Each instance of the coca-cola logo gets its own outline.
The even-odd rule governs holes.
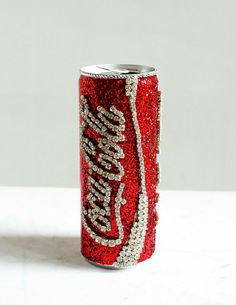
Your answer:
[[[89,192],[86,199],[86,204],[82,209],[82,217],[85,228],[93,239],[100,244],[112,247],[121,244],[124,235],[120,215],[120,210],[121,204],[125,204],[126,200],[122,198],[122,194],[124,187],[124,183],[119,182],[124,174],[124,168],[119,160],[125,157],[122,149],[118,144],[126,139],[122,133],[125,129],[125,120],[122,112],[117,110],[113,105],[108,110],[98,105],[96,112],[92,112],[89,105],[89,100],[85,96],[81,96],[81,113],[83,120],[81,127],[81,145],[84,157],[89,166],[88,179],[88,188]],[[104,235],[106,232],[111,231],[111,223],[110,221],[111,211],[110,207],[111,203],[111,196],[112,188],[108,182],[113,180],[117,181],[119,185],[114,204],[115,206],[115,216],[117,228],[119,233],[117,238],[105,238]],[[99,136],[91,139],[87,132],[90,127]]]

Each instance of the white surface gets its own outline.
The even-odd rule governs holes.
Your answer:
[[[88,264],[80,255],[79,191],[75,189],[19,188],[0,188],[0,305],[76,305],[80,304],[87,305],[101,304],[124,305],[129,304],[142,305],[146,304],[171,305],[234,305],[236,301],[235,285],[236,281],[236,249],[235,245],[236,225],[236,193],[206,192],[161,192],[161,200],[159,206],[160,219],[157,236],[157,251],[151,259],[133,268],[123,271],[105,270]]]
[[[107,63],[129,63],[151,65],[158,67],[163,103],[161,149],[162,189],[221,190],[236,190],[236,137],[236,89],[236,41],[235,36],[236,20],[235,16],[236,1],[232,0],[121,0],[117,1],[105,0],[63,0],[0,0],[0,137],[1,141],[0,160],[0,185],[49,186],[78,187],[78,131],[77,83],[80,67],[85,65]]]

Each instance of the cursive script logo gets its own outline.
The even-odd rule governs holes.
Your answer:
[[[122,198],[122,194],[125,184],[120,182],[125,170],[119,160],[125,157],[122,149],[118,144],[126,139],[122,133],[125,129],[125,119],[122,112],[111,106],[108,111],[101,106],[97,106],[97,112],[92,112],[89,105],[88,99],[82,95],[81,98],[81,113],[83,120],[81,127],[81,145],[84,156],[89,166],[88,178],[87,182],[89,192],[87,196],[86,204],[82,209],[82,217],[84,226],[92,238],[98,243],[112,247],[121,244],[123,237],[123,228],[120,216],[120,210],[121,204],[125,204],[126,201]],[[113,190],[109,183],[112,180],[117,181],[119,185],[114,200],[116,225],[118,229],[118,237],[113,238],[109,237],[104,237],[105,233],[112,230],[110,218],[111,214],[111,195]],[[96,133],[96,137],[91,137],[88,132],[89,127]]]

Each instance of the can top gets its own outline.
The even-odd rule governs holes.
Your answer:
[[[89,77],[106,78],[126,78],[129,76],[146,77],[154,75],[158,74],[157,73],[156,69],[154,67],[141,65],[125,64],[104,64],[100,65],[94,65],[82,67],[80,71],[82,75],[91,76]]]

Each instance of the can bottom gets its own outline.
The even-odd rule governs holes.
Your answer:
[[[122,270],[131,268],[134,266],[122,267],[116,267],[112,265],[101,264],[90,260],[85,257],[84,257],[87,262],[97,267],[104,268],[104,269],[117,270]]]

